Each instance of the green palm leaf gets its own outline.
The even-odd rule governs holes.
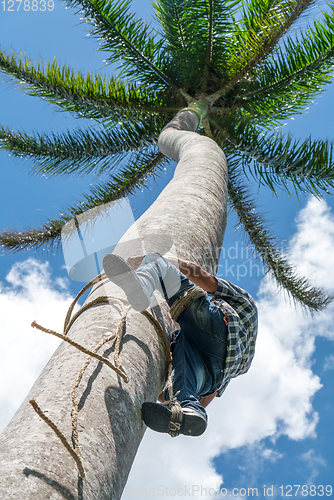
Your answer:
[[[291,136],[285,137],[280,133],[266,134],[250,124],[249,117],[242,117],[238,120],[230,115],[225,115],[218,121],[209,119],[217,131],[214,137],[219,145],[235,155],[239,155],[240,162],[246,174],[252,172],[260,182],[269,186],[275,192],[275,185],[283,187],[288,190],[291,183],[295,189],[320,196],[322,190],[326,191],[334,186],[334,147],[331,142],[318,140],[312,141],[310,137],[305,141],[293,140]]]
[[[185,101],[166,92],[158,92],[133,84],[124,82],[118,78],[105,78],[97,74],[76,72],[65,65],[61,66],[55,61],[45,64],[40,61],[34,64],[25,56],[18,57],[14,52],[10,57],[4,52],[0,50],[0,71],[12,75],[23,87],[27,94],[41,97],[56,105],[61,109],[77,114],[81,117],[106,120],[110,123],[116,123],[121,119],[134,121],[141,120],[144,115],[149,116],[153,113],[159,112],[166,113],[174,113],[184,106]]]
[[[272,123],[282,120],[300,111],[316,95],[323,91],[323,86],[333,80],[331,74],[334,66],[334,12],[324,14],[324,23],[316,22],[313,28],[309,27],[306,33],[292,40],[289,36],[281,48],[276,51],[275,56],[267,60],[261,65],[256,68],[256,74],[251,81],[243,83],[239,90],[241,96],[235,100],[246,108],[258,122],[264,117]]]
[[[243,9],[240,21],[234,20],[234,32],[229,39],[229,50],[228,65],[227,69],[228,79],[220,90],[220,95],[224,95],[236,85],[240,80],[244,80],[246,76],[258,63],[271,53],[280,39],[287,31],[293,23],[307,7],[314,3],[314,0],[287,0],[275,1],[265,0],[262,2],[259,0],[250,0]]]
[[[333,299],[333,297],[327,297],[322,290],[311,286],[305,278],[298,277],[294,268],[289,264],[287,260],[276,247],[275,243],[275,239],[265,227],[264,221],[260,215],[256,213],[254,203],[241,181],[236,168],[238,161],[232,158],[229,161],[230,170],[229,175],[229,199],[239,218],[241,224],[248,235],[250,241],[254,246],[257,253],[262,259],[268,271],[274,275],[277,285],[287,291],[291,298],[305,308],[309,309],[312,313],[323,310]]]
[[[205,71],[204,80],[202,87],[206,88],[215,82],[224,70],[225,66],[221,57],[225,53],[226,35],[231,30],[232,14],[236,5],[241,2],[238,1],[204,0],[165,0],[158,0],[154,5],[156,12],[156,16],[162,27],[161,34],[167,42],[167,49],[171,56],[170,60],[179,81],[188,89],[196,84],[200,84]]]
[[[38,162],[34,167],[34,171],[39,173],[57,175],[74,173],[85,174],[95,171],[98,175],[106,169],[109,171],[113,168],[122,166],[122,163],[131,161],[129,154],[136,157],[135,151],[145,148],[147,150],[156,143],[159,132],[168,121],[160,118],[145,124],[137,124],[125,123],[110,130],[83,130],[69,131],[65,134],[40,135],[30,136],[24,133],[10,131],[4,127],[0,127],[0,148],[11,151],[14,156],[23,156],[33,158]]]
[[[84,196],[83,200],[71,206],[56,219],[48,221],[39,228],[22,231],[7,230],[0,233],[0,244],[8,251],[12,253],[25,249],[35,249],[41,247],[51,247],[60,243],[62,229],[67,222],[90,209],[110,203],[133,193],[140,187],[145,186],[147,178],[154,175],[170,163],[168,158],[162,155],[159,151],[155,151],[138,153],[128,166],[105,182],[93,187],[90,192]]]
[[[147,23],[135,17],[136,16],[128,11],[132,0],[65,0],[68,5],[79,8],[83,12],[87,22],[94,26],[92,33],[97,37],[103,39],[101,49],[109,52],[107,63],[117,63],[121,73],[153,88],[165,89],[170,88],[178,89],[167,73],[163,73],[165,68],[167,71],[166,57],[164,51],[164,41],[156,37],[154,32]]]
[[[231,159],[230,199],[253,243],[280,285],[288,290],[295,300],[314,310],[320,310],[329,301],[322,294],[296,275],[276,249],[273,238],[265,229],[261,217],[253,212],[253,205],[237,175],[235,167],[237,160],[246,175],[250,174],[276,192],[277,187],[307,191],[319,195],[321,191],[334,187],[334,166],[333,145],[327,141],[299,141],[268,130],[293,113],[299,112],[330,80],[333,61],[334,8],[319,22],[294,39],[287,37],[284,42],[280,41],[300,14],[313,4],[312,0],[155,0],[155,8],[162,29],[159,33],[129,12],[130,0],[66,0],[67,4],[78,8],[93,27],[92,32],[102,40],[102,50],[108,51],[107,63],[117,64],[121,75],[127,76],[127,81],[77,72],[53,62],[46,65],[39,62],[34,64],[25,57],[9,56],[0,51],[0,71],[14,76],[29,94],[38,96],[81,117],[92,118],[102,123],[104,130],[78,130],[62,134],[32,135],[0,129],[0,146],[16,155],[37,159],[36,171],[50,174],[100,172],[115,169],[117,173],[92,189],[80,202],[71,206],[55,220],[50,220],[39,228],[23,232],[5,231],[0,236],[0,244],[13,251],[58,243],[65,223],[86,211],[119,199],[145,183],[146,177],[159,170],[168,160],[157,151],[156,140],[160,131],[178,111],[194,100],[205,99],[210,109],[199,132],[214,138]],[[269,247],[265,255],[263,245]]]

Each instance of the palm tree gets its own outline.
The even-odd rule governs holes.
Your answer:
[[[140,235],[149,239],[151,234],[164,234],[172,239],[179,256],[196,262],[215,273],[225,228],[227,195],[252,243],[279,285],[288,291],[293,299],[312,311],[320,311],[331,299],[297,275],[277,249],[247,190],[247,176],[251,175],[271,189],[311,193],[317,196],[332,189],[334,180],[332,144],[326,141],[294,141],[277,130],[284,120],[301,111],[330,81],[334,55],[334,8],[331,3],[322,20],[295,35],[294,22],[313,5],[313,0],[177,0],[157,0],[154,7],[160,28],[159,33],[129,12],[129,0],[68,0],[67,4],[78,8],[108,54],[108,63],[118,63],[121,71],[118,77],[103,78],[98,75],[77,73],[55,62],[34,64],[26,58],[0,52],[0,68],[22,83],[27,93],[43,98],[78,116],[97,120],[97,128],[49,135],[28,135],[1,127],[1,146],[16,155],[34,158],[34,172],[52,175],[95,172],[109,174],[109,178],[96,186],[81,201],[41,227],[24,231],[2,231],[0,243],[10,251],[58,244],[65,224],[88,210],[119,199],[131,193],[168,163],[168,157],[178,162],[174,178],[136,225]],[[59,498],[72,498],[77,486],[79,499],[84,487],[86,498],[119,498],[143,432],[140,417],[140,405],[144,399],[156,399],[166,370],[163,344],[153,324],[148,325],[145,317],[129,312],[126,333],[129,337],[122,342],[122,363],[131,380],[127,387],[111,371],[99,377],[100,364],[86,381],[87,387],[79,403],[83,462],[87,475],[76,484],[75,466],[61,445],[28,408],[27,399],[2,437],[1,460],[3,471],[10,464],[11,475],[5,475],[0,487],[7,492],[10,484],[15,498],[48,498],[50,487],[59,492]],[[81,353],[61,345],[30,393],[66,426],[70,390],[68,380],[75,380],[83,361]],[[90,308],[73,323],[68,336],[82,344],[94,346],[96,327],[112,330],[119,321],[120,310],[110,298],[110,303]],[[106,295],[114,297],[120,292],[102,280],[94,289],[87,301]],[[174,327],[168,312],[163,306],[154,311],[168,336]],[[134,227],[122,239],[124,257],[131,255]],[[52,459],[45,463],[52,443]],[[22,482],[22,470],[29,480]],[[107,404],[101,406],[101,393]]]
[[[60,67],[57,62],[32,64],[28,59],[0,52],[0,68],[22,84],[28,94],[43,98],[79,117],[95,119],[102,127],[59,134],[30,136],[1,127],[1,148],[10,150],[13,155],[36,159],[33,171],[38,174],[59,175],[93,172],[110,172],[108,180],[97,185],[82,200],[39,228],[23,231],[3,231],[0,238],[1,245],[11,251],[59,243],[63,226],[70,220],[90,209],[124,197],[145,184],[145,180],[165,166],[168,160],[159,150],[157,140],[160,131],[178,111],[201,98],[207,99],[207,113],[197,133],[210,137],[225,151],[229,166],[229,199],[251,241],[280,286],[286,289],[294,299],[312,310],[320,310],[328,302],[322,294],[294,275],[293,271],[275,248],[274,239],[265,228],[261,217],[254,210],[254,203],[248,194],[244,177],[251,175],[277,193],[278,189],[301,191],[319,195],[333,187],[333,163],[332,144],[327,141],[299,141],[282,135],[276,128],[286,119],[301,111],[330,82],[333,57],[333,16],[332,5],[321,21],[292,37],[291,32],[295,22],[314,2],[310,0],[271,1],[230,1],[199,0],[195,2],[158,0],[154,6],[161,29],[158,33],[129,12],[129,1],[70,1],[66,3],[79,9],[87,23],[93,25],[92,33],[103,40],[102,49],[108,52],[108,63],[117,63],[121,71],[119,76],[106,79],[98,75],[77,73],[65,66]]]

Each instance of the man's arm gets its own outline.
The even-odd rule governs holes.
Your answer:
[[[207,272],[198,265],[192,262],[188,261],[178,258],[168,257],[168,260],[174,265],[191,281],[195,284],[200,287],[204,290],[210,293],[214,293],[217,289],[218,283],[216,277]]]

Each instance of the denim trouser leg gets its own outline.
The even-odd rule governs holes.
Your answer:
[[[181,329],[175,341],[172,345],[173,363],[173,393],[180,391],[177,397],[183,407],[191,407],[206,417],[206,412],[199,402],[200,397],[208,395],[214,391],[222,379],[227,346],[227,330],[222,311],[204,297],[200,297],[191,304],[180,316],[178,320]],[[160,283],[163,283],[165,289],[163,293],[170,307],[185,291],[194,286],[178,269],[158,254],[149,254],[143,261],[137,270],[137,274],[148,281],[152,291],[156,288],[161,290]]]
[[[185,378],[192,378],[195,373],[196,383],[192,382],[192,387],[196,388],[193,394],[197,402],[202,396],[207,396],[215,391],[222,381],[227,350],[227,342],[228,330],[224,321],[223,312],[203,296],[192,303],[180,316],[178,320],[181,328],[179,335],[180,339],[179,343],[176,341],[173,351],[173,358],[184,357],[184,364],[186,373]],[[175,375],[174,392],[180,389],[181,379]],[[182,338],[184,338],[183,346],[191,353],[187,358],[182,352]],[[196,407],[199,403],[195,402],[195,407],[191,402],[193,398],[188,398],[187,406],[192,406],[198,411]],[[182,387],[189,387],[189,382],[184,382]]]
[[[165,298],[171,306],[170,300],[174,301],[188,289],[194,286],[179,270],[166,259],[157,253],[153,253],[146,256],[136,271],[138,276],[140,277],[145,287],[146,294],[150,297],[154,290],[158,290]],[[161,282],[163,282],[163,287],[161,286]]]
[[[186,338],[181,330],[175,342],[171,345],[173,360],[173,392],[182,407],[189,407],[200,413],[206,418],[206,412],[199,402],[199,395],[209,391],[212,385],[212,377],[205,365],[197,348],[190,342]]]

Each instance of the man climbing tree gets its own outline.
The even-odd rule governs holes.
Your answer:
[[[104,259],[104,269],[109,279],[124,290],[130,303],[135,310],[142,311],[148,307],[154,290],[162,290],[165,299],[170,307],[173,319],[179,322],[181,329],[175,333],[172,345],[174,375],[173,380],[173,391],[176,395],[167,403],[145,402],[142,407],[142,417],[147,426],[156,431],[168,433],[173,437],[182,434],[192,436],[200,436],[205,431],[207,424],[207,415],[204,407],[210,402],[213,397],[221,395],[232,377],[247,372],[253,358],[257,331],[257,309],[251,296],[239,287],[206,272],[197,264],[180,259],[168,259],[178,265],[179,269],[159,254],[155,253],[139,259],[128,259],[129,264],[118,255],[108,254]],[[130,264],[135,268],[141,259],[142,261],[135,273]],[[208,301],[206,292],[213,296],[213,301]]]

